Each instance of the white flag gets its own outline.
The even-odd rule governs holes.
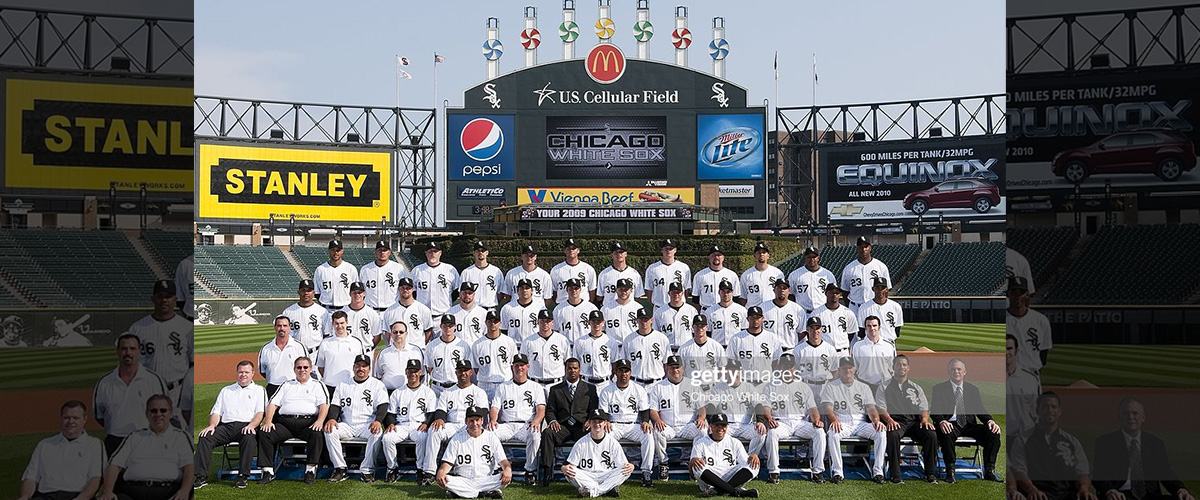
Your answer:
[[[404,65],[408,65],[410,63],[409,62],[408,58],[399,56],[397,54],[396,58],[398,64]]]
[[[434,60],[435,64],[438,63],[442,63],[446,60],[445,59],[444,57],[435,53],[434,56]]]
[[[412,75],[402,69],[398,69],[398,76],[402,78],[410,80],[412,79]]]

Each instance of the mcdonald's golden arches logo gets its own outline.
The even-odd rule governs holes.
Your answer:
[[[584,61],[587,73],[596,82],[602,84],[609,84],[618,80],[624,73],[626,66],[625,56],[617,46],[612,44],[598,44],[591,49]]]

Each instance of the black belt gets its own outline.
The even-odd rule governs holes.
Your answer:
[[[448,382],[444,383],[435,381],[433,381],[433,383],[443,388],[448,388],[453,386],[457,384],[457,382]]]
[[[613,422],[611,423],[624,424],[632,424],[636,423],[631,421],[629,422]]]
[[[603,382],[607,380],[606,378],[598,377],[585,377],[586,380],[591,383],[596,384]]]
[[[822,385],[828,382],[826,381],[828,380],[816,381],[807,381],[806,379],[805,383],[812,385]]]
[[[124,481],[126,485],[138,486],[155,488],[168,487],[177,487],[181,484],[180,481],[129,481]]]
[[[371,307],[378,312],[383,312],[387,310],[389,308],[385,307]]]
[[[633,380],[639,383],[644,384],[652,384],[662,380],[662,377],[657,378],[653,379],[642,379],[634,377],[631,377]]]
[[[806,313],[806,314],[811,315],[812,311],[812,310],[805,309]]]
[[[561,381],[561,377],[556,378],[552,378],[542,379],[530,377],[530,379],[543,385],[550,384],[556,384]]]
[[[847,348],[837,349],[835,349],[835,352],[839,353],[845,351],[849,350],[850,349],[848,346]]]
[[[848,302],[852,305],[856,306],[860,306],[862,304],[853,301],[849,301],[848,299]]]
[[[170,391],[181,384],[182,380],[177,382],[168,382],[166,385],[167,390]]]
[[[315,417],[315,414],[299,415],[280,414],[281,417],[296,419],[311,419]]]

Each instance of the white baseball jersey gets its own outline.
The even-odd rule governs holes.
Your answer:
[[[775,300],[763,302],[761,306],[763,310],[763,328],[775,332],[783,347],[788,350],[793,349],[798,341],[798,334],[804,330],[804,326],[807,316],[804,309],[798,304],[786,299],[783,305],[776,305]]]
[[[317,301],[326,306],[342,307],[350,303],[349,287],[351,283],[359,281],[358,270],[351,264],[343,260],[338,266],[334,267],[328,262],[324,262],[314,271],[313,276]]]
[[[663,364],[671,353],[669,339],[661,332],[651,329],[647,334],[636,332],[628,335],[621,344],[621,359],[629,360],[631,367],[631,375],[638,379],[659,379],[665,375]]]
[[[887,265],[873,256],[870,262],[863,264],[856,259],[852,260],[844,269],[840,281],[840,286],[849,291],[848,300],[855,304],[862,304],[873,299],[874,294],[872,290],[873,278],[885,278],[890,285],[892,281]]]
[[[580,293],[586,298],[588,295],[587,291],[595,291],[597,287],[597,276],[593,266],[581,260],[574,266],[569,265],[564,261],[554,266],[550,272],[553,287],[557,295],[556,302],[561,303],[566,301],[567,297],[565,282],[570,279],[579,279],[584,282]]]
[[[639,412],[649,409],[647,392],[642,386],[631,381],[623,390],[615,382],[607,385],[600,391],[598,407],[609,413],[613,423],[633,423],[638,421]]]
[[[709,336],[723,345],[727,345],[730,338],[746,326],[747,312],[746,308],[732,301],[728,306],[722,306],[718,304],[705,308],[703,313],[709,320]]]
[[[389,398],[389,412],[395,416],[397,426],[407,423],[414,423],[419,424],[424,422],[428,413],[432,413],[436,409],[437,397],[429,386],[425,384],[419,384],[414,388],[402,385],[392,392]]]
[[[411,273],[414,284],[414,291],[416,300],[426,305],[434,316],[440,316],[450,309],[452,304],[451,295],[454,285],[459,279],[458,271],[451,265],[442,262],[435,266],[429,266],[427,262],[416,266]]]
[[[528,305],[521,305],[516,299],[503,306],[501,310],[501,329],[520,345],[527,338],[537,334],[537,313],[545,308],[545,303],[535,297]]]
[[[445,422],[456,423],[464,423],[466,410],[473,406],[486,407],[489,399],[483,389],[478,386],[471,384],[464,388],[455,385],[444,390],[438,400],[436,408],[445,410],[446,414]]]
[[[904,325],[903,311],[900,305],[889,298],[882,305],[872,300],[858,307],[857,319],[860,329],[865,327],[865,319],[872,315],[880,318],[880,337],[884,340],[894,344],[897,338],[896,329]]]
[[[532,284],[532,296],[535,300],[539,298],[547,300],[552,298],[554,289],[550,274],[540,267],[535,266],[533,270],[527,271],[520,265],[509,270],[505,275],[500,292],[509,295],[515,303],[517,299],[517,285],[520,279],[529,279]]]
[[[560,333],[552,331],[548,337],[543,337],[539,334],[535,334],[527,338],[520,348],[521,352],[527,355],[529,359],[529,377],[539,379],[561,378],[565,373],[564,363],[571,353],[567,338]]]
[[[834,309],[829,309],[824,304],[813,311],[810,317],[820,317],[822,324],[822,339],[833,344],[836,350],[848,357],[849,352],[842,352],[850,347],[849,340],[849,334],[857,335],[859,325],[853,310],[849,307],[841,305]]]
[[[833,413],[841,424],[851,428],[855,425],[869,421],[866,413],[867,407],[875,404],[873,395],[869,387],[864,383],[856,379],[849,384],[844,384],[839,377],[827,383],[822,390],[820,400],[823,405],[832,405]]]
[[[389,335],[391,325],[398,321],[407,324],[406,343],[425,349],[426,343],[425,332],[434,327],[429,307],[415,300],[407,306],[400,303],[390,306],[382,315],[380,326],[381,334],[385,336]]]
[[[328,311],[320,304],[315,302],[306,308],[295,303],[286,308],[281,314],[289,318],[292,337],[309,348],[317,348],[325,336],[324,329],[328,322]]]
[[[279,385],[295,379],[294,362],[297,358],[308,356],[308,348],[291,336],[288,336],[286,345],[281,349],[276,346],[274,338],[265,344],[260,350],[258,362],[258,370],[264,377],[268,384]]]
[[[402,348],[397,348],[393,342],[381,350],[372,368],[372,376],[381,380],[386,388],[390,391],[407,384],[406,371],[408,361],[414,359],[423,362],[425,354],[421,348],[406,342]]]
[[[639,303],[632,299],[626,304],[615,303],[613,307],[603,307],[601,311],[605,319],[605,331],[611,338],[623,340],[637,329],[637,322],[636,317],[637,311],[643,308]]]
[[[741,287],[740,296],[747,300],[745,307],[757,306],[772,300],[774,296],[774,283],[778,280],[786,279],[781,270],[769,263],[764,270],[760,271],[754,266],[747,268],[740,276]]]
[[[742,330],[731,337],[725,352],[727,357],[739,360],[744,368],[750,368],[749,363],[754,363],[755,368],[768,368],[770,360],[778,357],[782,352],[781,342],[773,332],[763,329],[758,334],[753,334],[747,330]]]
[[[383,266],[379,266],[374,260],[362,266],[359,272],[359,278],[366,288],[365,295],[366,306],[374,308],[387,308],[397,303],[398,299],[398,284],[400,279],[408,276],[408,272],[401,263],[389,259]]]
[[[1026,371],[1036,374],[1042,369],[1041,352],[1053,348],[1050,324],[1047,317],[1034,309],[1027,309],[1025,316],[1017,317],[1006,311],[1006,331],[1016,336],[1020,344],[1017,354],[1017,366]]]
[[[695,388],[685,381],[674,383],[666,378],[648,387],[648,402],[651,408],[659,413],[659,418],[667,425],[673,427],[679,427],[694,421],[696,410],[693,406]]]
[[[576,469],[593,472],[603,472],[622,469],[628,461],[619,441],[612,433],[606,432],[604,437],[597,443],[589,434],[579,438],[573,446],[567,459],[568,463],[573,465]]]
[[[321,377],[327,385],[335,387],[353,379],[353,363],[356,356],[367,352],[361,341],[356,337],[348,336],[344,337],[331,336],[321,342],[314,365],[324,370]]]
[[[702,308],[707,308],[719,303],[718,289],[721,281],[728,281],[733,287],[733,297],[741,297],[741,286],[739,276],[733,271],[724,267],[718,271],[714,271],[711,267],[706,267],[694,275],[691,287],[692,293],[699,297],[699,302]]]
[[[573,343],[580,337],[588,335],[589,330],[588,317],[591,312],[599,310],[593,303],[582,297],[579,303],[574,305],[567,301],[560,302],[554,309],[554,321],[555,329],[563,333]]]
[[[278,406],[277,415],[303,415],[318,414],[319,406],[330,402],[326,386],[316,379],[310,377],[307,382],[301,383],[297,380],[291,380],[280,387],[267,404]]]
[[[649,266],[646,271],[644,290],[650,292],[651,303],[656,307],[665,306],[669,301],[669,283],[678,283],[684,288],[685,292],[689,291],[696,292],[692,287],[693,276],[689,266],[682,262],[677,260],[669,265],[663,263],[660,259]]]
[[[438,383],[449,383],[457,381],[455,371],[457,362],[463,360],[470,359],[470,344],[457,336],[449,342],[445,342],[440,335],[429,342],[424,351],[425,355],[424,364],[431,379]]]
[[[794,350],[797,370],[801,378],[806,381],[813,382],[827,381],[833,378],[832,372],[837,369],[838,356],[833,344],[822,337],[821,343],[815,346],[809,341],[798,344],[799,346]]]
[[[516,342],[509,336],[501,334],[494,339],[484,336],[474,342],[471,348],[471,357],[475,370],[476,379],[480,382],[489,382],[494,383],[507,381],[512,379],[512,357],[519,352]]]
[[[1014,276],[1021,276],[1027,279],[1029,293],[1034,294],[1036,290],[1030,266],[1026,258],[1018,252],[1010,248],[1006,248],[1006,278]]]
[[[711,366],[716,366],[717,360],[724,356],[725,352],[725,348],[719,342],[707,337],[703,344],[697,344],[694,339],[689,340],[680,347],[678,353],[685,367],[685,373],[695,370],[705,369]]]
[[[374,335],[380,335],[384,328],[380,314],[372,308],[366,305],[357,311],[348,306],[339,309],[347,314],[347,335],[359,338],[368,354],[372,353],[375,347]],[[326,316],[326,331],[333,335],[332,314]]]
[[[532,421],[538,406],[545,406],[546,391],[541,385],[527,379],[523,384],[511,380],[500,385],[491,401],[491,407],[499,409],[498,418],[500,423],[507,423],[511,422],[528,423]]]
[[[178,314],[173,314],[170,319],[159,321],[150,314],[138,320],[129,327],[129,333],[138,336],[141,343],[142,363],[164,379],[172,387],[179,386],[194,358],[193,349],[193,322]]]
[[[106,435],[125,436],[140,428],[148,427],[148,421],[145,415],[145,405],[148,398],[156,394],[168,394],[164,380],[148,368],[140,367],[127,385],[118,375],[119,368],[115,368],[99,379],[95,387],[92,407],[96,420],[102,422]]]
[[[1039,378],[1024,370],[1017,368],[1014,372],[1006,377],[1006,412],[1007,416],[1006,429],[1007,435],[1016,435],[1032,427],[1036,422],[1036,397],[1042,393],[1042,388]]]
[[[752,410],[757,403],[757,395],[760,391],[757,386],[746,383],[740,383],[736,386],[730,385],[726,382],[718,382],[711,391],[714,394],[738,394],[738,398],[723,398],[718,402],[713,400],[711,404],[716,407],[718,413],[722,413],[727,415],[731,424],[749,424],[753,417]],[[730,435],[737,428],[730,427]],[[768,398],[760,401],[770,401]]]
[[[778,400],[770,403],[773,418],[792,427],[807,419],[810,410],[817,407],[817,401],[808,384],[798,379],[786,383],[778,378],[770,383],[768,392],[782,396]]]
[[[485,322],[487,309],[476,304],[470,309],[464,309],[461,303],[451,307],[448,313],[456,318],[456,336],[460,337],[470,344],[484,336],[487,330]]]
[[[597,377],[606,379],[612,375],[611,363],[620,357],[621,351],[620,343],[606,334],[594,337],[589,334],[577,340],[572,347],[572,356],[580,360],[580,374],[585,377]]]
[[[856,378],[871,384],[877,385],[893,376],[892,362],[896,354],[894,345],[881,339],[876,343],[871,342],[869,338],[865,338],[855,343],[851,351],[857,369]]]
[[[636,298],[643,296],[645,292],[644,283],[641,275],[637,270],[627,264],[624,269],[619,271],[610,266],[601,271],[597,278],[596,296],[603,297],[603,306],[610,306],[616,303],[616,282],[620,279],[630,279],[634,285],[632,291],[632,297]]]
[[[340,384],[336,389],[332,398],[331,405],[340,406],[341,410],[340,422],[354,426],[368,424],[374,420],[377,406],[388,404],[388,393],[386,388],[380,380],[373,377],[369,377],[362,382],[352,381]]]
[[[498,294],[501,290],[504,277],[503,273],[496,265],[489,264],[485,267],[481,268],[472,263],[461,271],[458,282],[454,283],[455,290],[464,282],[474,283],[477,287],[475,294],[475,301],[477,305],[490,309],[498,306]]]
[[[690,304],[684,303],[678,308],[669,305],[655,309],[653,328],[663,333],[668,339],[672,347],[676,347],[688,340],[691,330],[691,321],[699,312]]]
[[[795,297],[795,302],[808,312],[826,303],[825,287],[829,284],[838,284],[834,274],[824,267],[820,267],[815,271],[810,271],[802,266],[792,272],[788,277],[791,292]]]
[[[195,317],[194,308],[194,255],[190,255],[178,263],[175,273],[176,292],[177,300],[183,302],[181,312],[189,317]]]
[[[748,463],[748,455],[744,446],[741,441],[727,433],[721,441],[714,441],[710,435],[706,433],[700,436],[693,442],[691,458],[700,458],[704,460],[705,464],[704,470],[708,470],[722,477],[727,472],[743,466]]]
[[[464,430],[452,436],[446,447],[441,461],[452,464],[451,475],[467,478],[480,478],[492,475],[493,471],[501,466],[500,464],[507,459],[500,441],[494,432],[485,430],[477,437],[472,437]]]

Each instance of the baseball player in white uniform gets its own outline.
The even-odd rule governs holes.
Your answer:
[[[558,303],[554,310],[554,324],[556,329],[564,334],[572,344],[578,339],[588,334],[587,319],[592,311],[598,311],[597,306],[592,302],[585,300],[582,296],[583,281],[576,278],[570,278],[565,283],[567,294],[567,300]]]
[[[832,343],[823,339],[823,326],[820,318],[813,316],[806,321],[806,334],[804,342],[800,343],[794,351],[797,370],[801,379],[808,384],[813,394],[819,403],[824,385],[832,380],[838,359],[838,355]]]
[[[497,310],[500,304],[498,295],[502,288],[504,273],[497,267],[488,262],[489,250],[483,241],[477,241],[473,246],[472,252],[474,260],[473,264],[462,270],[459,277],[460,281],[454,286],[461,286],[461,283],[468,282],[476,284],[476,295],[475,300],[478,305],[490,310]]]
[[[1017,364],[1018,354],[1023,347],[1015,335],[1009,332],[1006,336],[1006,356],[1005,360],[1006,374],[1006,412],[1008,420],[1005,427],[1008,443],[1011,447],[1012,439],[1034,426],[1036,419],[1035,399],[1042,391],[1042,386],[1040,380],[1030,373],[1020,369]]]
[[[686,264],[675,259],[677,244],[673,239],[669,238],[663,240],[660,246],[662,257],[647,268],[644,285],[644,292],[655,308],[667,305],[669,299],[668,292],[670,283],[679,283],[686,289],[690,289],[693,279],[690,267]]]
[[[732,291],[734,297],[740,297],[740,281],[738,275],[733,271],[724,267],[724,253],[719,247],[714,245],[709,250],[709,265],[694,275],[691,289],[694,296],[693,303],[697,303],[701,309],[706,309],[716,304],[720,301],[718,294],[718,288],[721,283],[728,282],[733,286]]]
[[[697,404],[700,387],[689,383],[684,385],[683,380],[682,358],[677,355],[672,355],[667,358],[665,365],[666,378],[649,387],[648,398],[650,409],[650,418],[654,427],[655,453],[655,460],[658,464],[658,478],[663,481],[669,480],[669,467],[667,455],[667,443],[672,438],[694,439],[700,436],[707,425],[705,419],[698,416]]]
[[[770,255],[769,247],[762,241],[758,241],[754,248],[754,265],[743,272],[740,278],[741,289],[740,294],[742,304],[747,307],[754,306],[760,306],[771,299],[775,282],[779,280],[787,280],[781,270],[769,263]]]
[[[767,426],[775,425],[775,432],[782,438],[796,436],[810,441],[809,457],[811,464],[811,481],[820,484],[826,482],[823,476],[825,455],[826,433],[825,424],[821,419],[817,401],[808,384],[803,381],[795,369],[796,359],[792,353],[784,353],[776,360],[775,364],[781,375],[770,382],[769,391],[782,396],[779,400],[771,403],[771,414]]]
[[[704,495],[711,496],[722,494],[737,497],[758,497],[757,489],[748,489],[741,487],[759,475],[760,458],[755,454],[747,454],[746,449],[740,441],[727,433],[729,421],[726,415],[718,412],[708,419],[709,432],[694,441],[689,465]]]
[[[190,255],[180,261],[175,271],[175,276],[177,304],[181,312],[189,321],[195,319],[194,306],[194,255]]]
[[[535,298],[532,280],[525,278],[518,281],[516,285],[516,300],[508,301],[501,309],[501,330],[510,337],[520,346],[528,338],[534,335],[537,330],[537,318],[540,311],[545,310],[546,304],[544,300],[539,300]]]
[[[864,304],[858,308],[857,319],[860,326],[859,339],[863,338],[865,319],[870,316],[875,316],[881,320],[881,336],[883,340],[894,346],[904,323],[903,310],[897,302],[889,299],[889,282],[884,278],[875,278],[872,287],[874,295],[873,300]]]
[[[712,306],[703,309],[703,314],[708,318],[710,325],[710,336],[725,347],[731,338],[745,327],[746,315],[747,311],[745,307],[733,301],[734,285],[729,281],[722,281],[718,286],[720,301]]]
[[[776,280],[773,287],[774,295],[773,300],[765,302],[761,305],[764,317],[763,328],[775,333],[785,351],[790,351],[795,348],[799,338],[804,329],[803,324],[808,315],[802,307],[788,299],[790,286],[787,280]]]
[[[607,334],[620,342],[637,329],[636,315],[643,307],[632,298],[633,282],[627,279],[618,279],[617,284],[617,298],[613,306],[605,306],[600,310],[605,319],[605,329]]]
[[[541,442],[541,426],[545,417],[546,393],[542,387],[528,380],[528,357],[519,353],[513,357],[511,366],[512,379],[500,385],[491,399],[490,418],[486,428],[494,432],[500,441],[514,439],[526,442],[525,476],[524,481],[526,485],[532,486],[536,479],[537,458]]]
[[[654,318],[654,329],[666,335],[673,351],[677,350],[680,344],[685,342],[685,333],[689,332],[692,320],[699,313],[694,306],[685,302],[684,297],[684,292],[682,284],[673,282],[668,285],[668,292],[670,299],[667,305],[655,309]]]
[[[652,486],[651,468],[655,449],[655,443],[652,431],[653,427],[649,417],[648,395],[642,386],[631,383],[631,367],[628,360],[619,359],[613,363],[614,381],[599,392],[599,402],[598,407],[611,415],[611,432],[616,439],[629,439],[640,443],[641,451],[641,468],[643,476],[642,486]]]
[[[384,327],[379,312],[367,305],[366,300],[367,288],[363,282],[353,282],[351,286],[350,296],[351,300],[349,304],[339,310],[345,312],[347,316],[347,330],[350,335],[359,339],[362,343],[367,353],[372,354],[381,337]],[[327,326],[326,331],[332,331],[331,326]]]
[[[415,293],[417,301],[427,306],[433,316],[441,316],[449,310],[454,301],[454,284],[459,281],[459,273],[452,265],[441,263],[440,258],[443,252],[440,244],[435,241],[430,241],[426,246],[425,252],[426,262],[419,265],[412,269],[411,275],[415,286]]]
[[[858,307],[870,300],[872,295],[869,287],[873,278],[884,278],[891,282],[890,272],[886,264],[879,260],[872,257],[871,252],[872,248],[870,240],[864,236],[860,236],[856,243],[857,258],[849,263],[843,270],[839,284],[846,292],[846,297],[849,301],[851,308],[856,312]]]
[[[328,246],[329,261],[321,264],[313,273],[313,280],[318,286],[316,293],[316,300],[330,311],[340,309],[350,302],[349,288],[351,283],[359,281],[358,270],[351,264],[343,260],[344,249],[340,240],[333,239]]]
[[[553,317],[549,310],[543,309],[537,313],[538,327],[538,332],[528,338],[520,347],[520,351],[530,359],[529,374],[530,378],[542,386],[547,393],[552,386],[560,382],[565,373],[564,363],[570,355],[570,346],[565,336],[553,330]]]
[[[485,319],[488,332],[471,346],[471,358],[476,364],[476,384],[482,388],[488,396],[489,400],[495,396],[497,387],[501,384],[512,379],[512,373],[511,368],[519,349],[515,341],[510,337],[501,333],[500,326],[501,319],[498,311],[488,310]]]
[[[1014,276],[1020,276],[1025,278],[1028,285],[1030,295],[1037,293],[1030,266],[1026,258],[1021,254],[1010,247],[1006,247],[1006,278],[1010,278]]]
[[[871,470],[873,483],[884,484],[883,467],[886,456],[886,428],[875,409],[874,396],[868,386],[855,378],[855,362],[850,358],[841,358],[838,363],[838,377],[825,385],[820,398],[828,424],[828,452],[831,464],[832,483],[839,484],[843,479],[843,463],[841,449],[841,438],[853,435],[870,439],[875,447]]]
[[[470,361],[471,345],[457,337],[454,315],[442,315],[439,326],[441,333],[438,337],[432,340],[426,348],[424,362],[431,379],[431,386],[435,394],[439,396],[447,389],[457,384],[457,377],[454,370],[464,361]]]
[[[809,246],[803,252],[804,262],[803,266],[795,270],[787,277],[795,302],[801,306],[807,314],[811,314],[812,310],[821,305],[825,302],[825,286],[830,283],[837,283],[836,278],[832,272],[819,265],[819,252],[815,247]]]
[[[329,312],[326,308],[315,301],[313,280],[301,279],[298,286],[298,301],[285,309],[282,314],[289,319],[292,337],[308,349],[307,356],[315,358],[317,349],[326,335],[324,329],[327,325]]]
[[[857,337],[859,326],[853,309],[842,305],[839,300],[846,291],[834,284],[829,284],[826,288],[827,302],[813,311],[810,317],[820,317],[824,336],[827,340],[833,344],[839,356],[850,356],[849,349],[852,337]]]
[[[414,283],[410,277],[404,277],[399,280],[398,291],[399,298],[397,303],[389,307],[383,314],[381,320],[381,328],[389,328],[396,322],[402,322],[406,324],[408,333],[407,343],[415,346],[424,349],[433,336],[433,317],[428,307],[416,300],[415,296]]]
[[[385,477],[386,482],[393,483],[398,481],[400,473],[397,454],[397,446],[402,442],[410,442],[415,444],[418,480],[422,473],[419,465],[424,463],[429,418],[435,409],[437,398],[429,386],[421,382],[423,375],[423,367],[419,360],[409,360],[405,368],[405,384],[393,391],[388,400],[387,428],[382,438],[382,445],[388,471]]]
[[[1006,331],[1015,334],[1022,344],[1017,357],[1017,364],[1019,368],[1037,377],[1048,359],[1049,351],[1053,347],[1050,323],[1045,315],[1029,307],[1030,296],[1028,283],[1023,277],[1015,276],[1008,281],[1007,295],[1009,303],[1006,315]]]
[[[552,280],[549,273],[537,266],[537,250],[531,245],[527,245],[522,249],[521,260],[521,265],[511,269],[505,274],[500,293],[500,303],[506,303],[517,297],[517,291],[522,280],[528,280],[532,289],[533,297],[541,299],[544,307],[548,307],[552,304],[553,292]]]
[[[763,369],[768,368],[770,360],[777,357],[782,351],[782,343],[774,333],[763,328],[763,312],[761,306],[751,306],[747,311],[747,324],[745,328],[730,338],[725,353],[727,357],[739,360],[746,368]]]
[[[404,386],[407,377],[405,371],[410,361],[422,362],[424,358],[424,350],[408,343],[408,325],[401,321],[397,321],[391,325],[389,332],[389,345],[381,350],[374,364],[373,376],[381,380],[389,393],[400,387]]]
[[[724,356],[725,348],[713,339],[709,338],[707,332],[708,322],[705,315],[697,315],[693,318],[691,327],[692,337],[680,347],[678,354],[686,366],[689,373],[693,371],[716,366],[718,359]]]
[[[442,448],[442,443],[453,436],[464,426],[467,409],[487,403],[487,397],[483,390],[471,383],[472,365],[470,361],[464,359],[456,364],[455,369],[458,384],[447,389],[440,395],[427,432],[425,443],[424,460],[420,465],[425,474],[419,483],[423,486],[430,483],[436,470],[436,461]]]
[[[604,332],[604,316],[598,311],[592,311],[589,315],[588,321],[589,327],[588,334],[577,340],[572,347],[572,357],[579,359],[581,376],[590,383],[597,385],[598,390],[602,388],[602,384],[607,384],[612,375],[612,362],[621,356],[620,343]]]
[[[322,380],[328,386],[328,391],[331,395],[338,386],[353,379],[353,363],[357,356],[366,353],[366,349],[358,338],[349,335],[345,313],[341,311],[335,311],[332,315],[332,320],[334,335],[322,341],[315,364]]]
[[[594,301],[596,296],[597,278],[595,269],[589,264],[579,259],[580,248],[574,238],[568,238],[564,243],[563,247],[565,256],[564,261],[554,266],[550,273],[556,302],[561,303],[567,300],[566,287],[566,281],[570,279],[577,279],[581,281],[583,286],[587,291],[589,301]]]
[[[193,323],[175,312],[176,284],[169,280],[157,280],[153,287],[152,301],[154,305],[153,312],[133,323],[128,329],[128,333],[138,336],[143,353],[142,363],[165,380],[174,409],[178,411],[183,380],[193,363]],[[174,421],[178,427],[186,420],[178,413]]]
[[[274,320],[275,337],[260,349],[259,358],[259,372],[267,382],[266,393],[267,398],[271,398],[281,385],[296,378],[293,368],[294,359],[307,356],[308,349],[302,344],[290,335],[290,323],[287,316],[280,315]]]
[[[452,307],[447,313],[455,317],[458,330],[458,336],[470,344],[483,337],[487,329],[485,322],[486,309],[475,303],[477,284],[470,282],[463,282],[459,287],[459,303]]]
[[[473,407],[465,411],[466,424],[463,432],[459,432],[450,439],[436,475],[437,484],[450,494],[460,498],[502,498],[501,490],[511,482],[512,476],[511,465],[496,434],[483,429],[483,420],[486,410],[479,407]]]
[[[374,467],[384,429],[383,425],[388,409],[388,391],[380,380],[370,376],[371,357],[361,353],[354,360],[353,379],[338,386],[334,393],[324,425],[325,439],[329,456],[335,468],[328,482],[339,482],[346,479],[347,465],[342,447],[342,440],[349,438],[367,438],[364,458],[359,467],[359,472],[364,483],[374,482]]]
[[[665,374],[663,367],[667,357],[671,354],[669,340],[662,332],[652,329],[652,316],[649,311],[643,308],[637,311],[636,316],[638,327],[636,331],[628,335],[621,343],[621,358],[630,361],[632,379],[637,383],[646,388],[662,379]]]
[[[610,306],[616,301],[616,281],[623,278],[631,280],[634,284],[633,297],[642,297],[645,293],[643,278],[639,271],[627,264],[628,249],[620,242],[613,242],[610,247],[612,264],[600,272],[597,278],[596,299],[597,305]]]
[[[770,421],[765,418],[769,413],[770,396],[767,391],[770,387],[758,374],[763,373],[767,367],[759,367],[749,366],[751,370],[748,374],[742,371],[743,365],[737,358],[727,358],[726,372],[730,381],[717,383],[712,393],[737,398],[716,407],[719,414],[731,411],[736,420],[728,430],[732,437],[749,440],[749,452],[760,457],[767,463],[770,483],[777,484],[779,480],[779,469],[778,430],[767,425]]]
[[[619,488],[632,474],[634,467],[627,459],[619,442],[607,429],[605,423],[609,421],[609,414],[598,408],[593,410],[588,414],[589,434],[575,442],[565,464],[561,469],[569,483],[577,489],[580,497],[595,498],[602,495],[619,496]]]
[[[407,275],[407,271],[402,264],[391,259],[391,249],[389,243],[381,240],[375,244],[375,260],[362,266],[359,272],[360,281],[365,285],[366,291],[365,300],[367,305],[379,313],[383,313],[386,309],[397,303],[399,280]]]

